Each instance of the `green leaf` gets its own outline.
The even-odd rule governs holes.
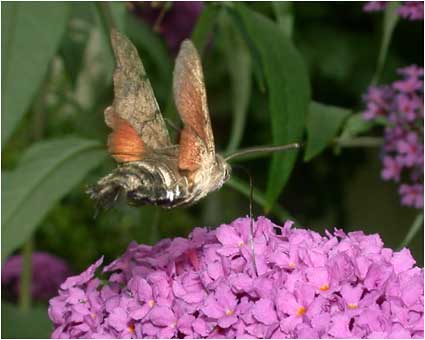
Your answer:
[[[128,15],[129,17],[129,12],[127,4],[124,2],[114,1],[110,1],[112,2],[108,2],[108,4],[110,8],[111,15],[119,31],[124,31],[127,19]]]
[[[6,176],[2,176],[2,261],[14,250],[23,244],[30,236],[52,206],[62,197],[83,179],[87,172],[99,164],[104,159],[105,154],[101,147],[100,143],[89,140],[69,137],[61,139],[39,142],[30,147],[23,156],[18,166],[14,171],[8,172]]]
[[[208,42],[208,39],[216,23],[217,16],[218,12],[218,7],[214,5],[209,4],[203,10],[196,24],[191,36],[191,39],[197,48],[201,55]]]
[[[98,15],[99,23],[103,28],[103,32],[105,37],[108,42],[110,41],[110,33],[113,27],[122,32],[124,28],[125,21],[127,10],[126,6],[119,2],[95,2],[96,10]]]
[[[2,338],[15,339],[24,339],[33,338],[38,339],[49,338],[53,329],[52,323],[49,319],[46,306],[35,306],[31,309],[27,311],[22,311],[16,306],[2,301],[1,312],[1,320],[2,330],[1,334]]]
[[[293,3],[289,1],[272,1],[271,4],[279,26],[284,33],[290,38],[292,35],[294,23],[293,8]]]
[[[90,4],[78,2],[72,2],[71,12],[64,38],[61,43],[59,53],[63,60],[66,72],[73,85],[75,85],[80,71],[82,67],[87,43],[95,21],[95,13],[93,4]]]
[[[30,106],[31,102],[44,78],[51,60],[58,48],[66,26],[69,9],[69,4],[58,2],[39,3],[35,2],[3,2],[2,6],[2,93],[3,97],[2,106],[1,136],[2,149],[18,123]]]
[[[397,11],[400,5],[400,1],[389,1],[384,13],[384,18],[383,23],[381,44],[375,74],[372,81],[373,85],[377,83],[384,67],[386,58],[393,33],[399,18]]]
[[[344,121],[350,114],[350,110],[338,107],[313,102],[312,101],[307,119],[307,143],[304,160],[308,161],[323,151],[332,141],[337,135]]]
[[[273,143],[277,145],[291,143],[300,141],[305,125],[305,116],[307,112],[310,99],[310,88],[307,70],[300,54],[277,24],[240,4],[236,8],[236,17],[243,31],[246,35],[254,48],[253,57],[258,57],[263,69],[268,90],[269,108],[271,116],[272,134]],[[266,211],[270,209],[282,191],[289,177],[295,163],[297,151],[288,153],[274,154],[270,169],[266,195],[267,199]]]
[[[247,47],[239,32],[230,19],[227,12],[222,12],[219,22],[220,30],[219,40],[222,44],[222,50],[230,77],[231,83],[232,95],[233,117],[230,140],[226,149],[226,153],[234,152],[239,146],[242,139],[250,100],[252,83],[252,67],[251,58]]]
[[[400,244],[398,248],[399,249],[400,249],[408,245],[413,239],[419,231],[423,226],[424,218],[424,214],[422,213],[418,214],[408,232],[403,240]]]
[[[162,80],[167,80],[167,83],[171,83],[172,68],[173,64],[169,52],[165,43],[161,36],[153,31],[148,25],[136,18],[130,17],[127,22],[126,29],[127,35],[132,42],[140,49],[142,50],[141,57],[144,63],[146,63],[145,59],[145,55],[148,55],[153,62]]]
[[[370,130],[374,125],[375,124],[371,121],[365,120],[362,113],[356,113],[358,114],[353,114],[347,119],[340,136],[340,139],[349,139],[366,132]]]

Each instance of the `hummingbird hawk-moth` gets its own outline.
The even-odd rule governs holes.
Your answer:
[[[224,158],[215,152],[214,142],[200,57],[193,43],[189,40],[184,41],[176,58],[173,79],[173,94],[177,110],[184,125],[180,135],[178,145],[171,143],[165,123],[141,60],[135,47],[128,38],[114,29],[111,33],[111,40],[116,62],[116,68],[113,75],[114,91],[114,99],[112,105],[107,108],[104,113],[106,124],[113,130],[108,137],[108,150],[119,166],[88,190],[89,195],[103,207],[109,207],[122,195],[126,197],[128,204],[133,205],[151,204],[167,208],[193,204],[211,192],[218,189],[229,179],[231,168]]]

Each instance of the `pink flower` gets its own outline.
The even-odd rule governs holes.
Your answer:
[[[397,70],[403,79],[394,82],[390,86],[370,87],[364,97],[366,105],[363,115],[365,120],[374,120],[381,116],[386,118],[387,122],[384,132],[384,143],[382,155],[383,168],[380,174],[384,180],[393,180],[400,183],[399,191],[402,204],[417,208],[423,208],[423,194],[421,189],[423,185],[424,144],[423,137],[424,102],[423,81],[423,68],[414,65]]]
[[[392,84],[394,88],[402,93],[410,93],[415,91],[420,90],[423,88],[423,81],[419,80],[417,77],[413,77],[411,76],[402,80],[396,81]]]
[[[411,65],[406,67],[398,69],[398,73],[407,77],[419,78],[423,77],[424,73],[424,71],[423,67],[420,67],[416,65]]]
[[[424,5],[423,1],[403,1],[401,6],[398,9],[398,13],[400,17],[414,21],[415,20],[423,20],[424,16]],[[384,10],[387,6],[388,1],[368,1],[363,7],[364,12],[373,12],[380,11]]]
[[[202,12],[203,8],[203,3],[200,1],[188,1],[165,3],[152,1],[143,3],[137,2],[132,2],[132,9],[134,13],[156,29],[161,36],[165,39],[168,47],[173,53],[177,53],[179,46],[184,39],[189,37],[195,25],[198,18]]]
[[[418,96],[414,96],[402,94],[401,93],[398,97],[397,103],[398,107],[398,112],[406,117],[407,121],[411,122],[415,120],[420,117],[420,112],[423,111],[423,104]]]
[[[370,12],[381,11],[385,9],[387,5],[387,2],[385,1],[369,1],[363,6],[363,10],[366,12]]]
[[[239,244],[249,239],[250,222],[249,218],[241,218],[212,230],[196,228],[188,239],[163,240],[152,247],[131,243],[123,256],[104,268],[102,280],[93,276],[101,263],[101,259],[80,275],[69,278],[62,286],[58,296],[50,300],[49,316],[55,327],[51,337],[66,338],[284,338],[324,338],[423,337],[424,286],[423,269],[414,266],[415,262],[407,248],[397,252],[387,249],[378,235],[366,235],[362,232],[345,233],[338,229],[324,236],[307,229],[295,229],[291,221],[286,221],[283,227],[274,224],[263,216],[254,222],[254,244],[258,245],[259,256],[263,256],[262,270],[258,274],[253,270],[252,253],[246,254]]]
[[[404,1],[403,4],[398,10],[399,15],[404,18],[412,20],[423,20],[424,18],[424,5],[423,1]]]
[[[383,168],[381,174],[383,179],[386,180],[393,179],[397,181],[401,180],[400,179],[400,175],[402,167],[399,158],[394,158],[389,156],[385,156],[383,160]]]
[[[253,307],[252,313],[255,319],[260,322],[267,325],[270,325],[277,322],[278,321],[277,316],[275,309],[274,304],[272,300],[267,298],[262,298],[255,302],[255,303]]]
[[[388,100],[390,98],[394,95],[393,90],[389,87],[384,86],[380,87],[375,86],[371,86],[368,90],[363,99],[367,104],[367,109],[363,112],[363,116],[365,120],[371,120],[381,116],[386,116],[390,111],[390,104]]]
[[[206,299],[204,305],[200,310],[208,317],[217,320],[217,324],[222,328],[227,328],[237,322],[237,317],[234,315],[236,310],[237,302],[236,296],[232,293],[229,287],[225,285],[220,285],[214,295],[209,295]]]
[[[411,206],[412,206],[419,209],[423,207],[423,185],[412,185],[402,184],[400,187],[399,192],[402,197],[401,201],[402,205]]]
[[[61,259],[53,255],[43,252],[34,252],[32,255],[32,270],[31,293],[33,300],[47,300],[55,295],[59,285],[72,273],[67,263]],[[21,255],[16,255],[8,258],[2,267],[1,274],[2,278],[1,281],[3,297],[15,301],[19,295],[20,283],[20,279],[23,267],[23,260]]]
[[[94,276],[95,271],[99,268],[103,261],[103,255],[101,258],[97,260],[94,264],[90,266],[83,272],[80,275],[68,277],[65,281],[60,287],[62,290],[66,290],[71,288],[75,286],[79,286],[84,284],[91,280]]]

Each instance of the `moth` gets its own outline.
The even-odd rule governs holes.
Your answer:
[[[184,41],[176,58],[173,76],[173,93],[176,107],[183,124],[178,144],[172,144],[165,123],[141,60],[135,47],[129,39],[116,30],[111,31],[111,41],[116,61],[116,68],[113,75],[114,91],[114,99],[112,105],[107,107],[104,113],[106,124],[113,130],[108,137],[108,151],[119,165],[111,173],[101,179],[87,191],[90,197],[98,202],[99,206],[107,208],[113,205],[120,196],[125,196],[128,204],[136,206],[150,204],[169,209],[174,207],[191,205],[222,186],[230,178],[231,168],[226,159],[216,152],[208,107],[202,67],[200,57],[193,43],[189,40]],[[235,155],[259,151],[254,148]],[[288,145],[283,148],[295,147]]]
[[[134,45],[123,35],[114,29],[111,33],[111,41],[116,60],[116,67],[113,78],[114,86],[114,103],[105,110],[105,122],[113,130],[108,139],[108,151],[118,163],[118,167],[88,190],[90,196],[102,206],[107,207],[117,200],[120,195],[125,195],[129,205],[152,204],[167,208],[193,204],[211,192],[218,189],[229,179],[231,168],[221,155],[215,152],[214,140],[208,108],[202,68],[199,54],[191,41],[185,40],[182,44],[176,60],[173,78],[173,91],[176,107],[184,125],[181,132],[178,145],[172,144],[163,118],[141,60]]]

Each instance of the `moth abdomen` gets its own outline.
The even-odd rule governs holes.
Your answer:
[[[95,185],[88,190],[91,197],[97,201],[99,205],[105,208],[109,208],[117,201],[120,196],[125,197],[129,205],[138,206],[148,204],[158,205],[166,208],[170,208],[181,204],[187,196],[187,181],[182,181],[176,180],[177,174],[167,165],[153,164],[150,162],[130,162],[122,165],[116,169],[109,175],[103,178]]]
[[[152,189],[147,191],[145,187],[141,187],[133,191],[127,193],[127,199],[129,204],[139,206],[139,205],[150,204],[160,206],[164,208],[171,208],[176,206],[180,204],[184,199],[185,197],[177,196],[175,191],[168,190],[168,191],[161,188],[150,188]]]

